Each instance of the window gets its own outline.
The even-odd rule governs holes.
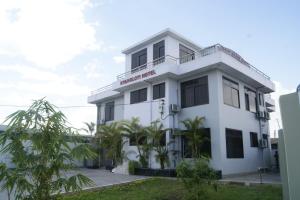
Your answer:
[[[208,104],[209,102],[208,80],[208,77],[206,76],[196,79],[195,79],[181,83],[181,100],[182,108],[184,108],[199,105]]]
[[[183,45],[179,44],[179,50],[180,64],[183,63],[188,62],[195,59],[195,52],[192,50]]]
[[[264,141],[265,139],[267,143],[266,147],[268,148],[269,146],[268,135],[266,134],[262,134]]]
[[[246,110],[247,110],[251,112],[256,113],[257,111],[257,104],[256,93],[250,89],[246,87],[245,88],[245,100]]]
[[[226,129],[226,144],[227,154],[227,158],[244,158],[243,141],[242,131],[230,129]]]
[[[153,59],[154,63],[153,63],[154,65],[159,64],[163,62],[164,62],[165,56],[164,58],[165,54],[165,41],[163,41],[165,40],[161,41],[153,45]]]
[[[211,139],[210,128],[204,128],[202,132],[202,133],[206,139],[202,145],[201,144],[200,150],[200,154],[209,157],[211,157]],[[182,137],[182,141],[183,157],[186,158],[192,158],[192,152],[191,143],[188,138],[183,135]]]
[[[105,121],[110,121],[114,120],[114,102],[109,102],[105,104]]]
[[[141,137],[140,138],[137,144],[137,138],[132,136],[130,136],[129,141],[129,145],[132,146],[142,145],[146,143],[147,142],[147,138],[145,136]]]
[[[147,48],[144,49],[136,53],[132,54],[131,67],[133,71],[137,68],[141,66],[145,65],[146,68],[147,58]]]
[[[130,103],[132,104],[142,102],[147,100],[147,88],[145,88],[138,90],[134,91],[133,90],[130,94]]]
[[[251,147],[258,147],[258,134],[254,132],[250,132],[250,143]]]
[[[239,94],[239,87],[238,83],[235,82],[228,79],[224,77],[223,78],[223,94],[224,102],[227,106],[228,105],[238,108],[240,107]]]
[[[264,105],[264,101],[263,96],[260,92],[259,95],[259,105],[263,106]]]
[[[154,85],[153,88],[153,100],[161,98],[164,98],[165,96],[165,83],[161,83],[161,84]]]

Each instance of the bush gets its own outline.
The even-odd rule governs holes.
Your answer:
[[[191,163],[185,162],[187,161],[183,161],[176,167],[177,176],[183,183],[185,188],[188,190],[188,194],[187,199],[194,199],[198,200],[206,195],[204,188],[206,188],[205,185],[209,185],[213,186],[216,191],[217,189],[217,183],[216,181],[217,177],[216,173],[213,169],[209,167],[208,162],[208,161],[202,158],[195,160],[195,162]]]
[[[135,169],[136,168],[140,167],[140,165],[138,161],[130,160],[128,164],[128,171],[130,175],[134,175]]]

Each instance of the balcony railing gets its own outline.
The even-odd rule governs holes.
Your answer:
[[[91,93],[91,95],[99,94],[99,93],[112,89],[112,84],[108,85],[107,85],[96,90],[93,90]]]
[[[172,56],[168,55],[165,56],[161,57],[145,64],[137,67],[131,70],[121,74],[117,76],[117,80],[119,80],[125,78],[129,75],[136,73],[145,69],[148,69],[155,66],[156,65],[166,62],[170,62],[177,65],[178,59]]]
[[[191,54],[178,58],[168,55],[161,57],[131,70],[121,74],[117,76],[117,80],[119,80],[123,79],[132,74],[136,73],[145,69],[149,69],[163,63],[168,62],[172,63],[177,65],[192,61],[215,53],[219,51],[220,51],[232,57],[241,63],[245,65],[270,81],[270,77],[255,67],[250,64],[242,58],[239,54],[234,51],[219,44],[217,44],[212,46],[201,49],[199,52],[195,52],[195,54]],[[94,91],[92,91],[92,95],[97,94],[104,91],[112,89],[112,85],[108,85],[106,86],[98,89]]]

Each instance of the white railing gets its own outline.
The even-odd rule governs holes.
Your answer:
[[[108,85],[107,85],[96,90],[93,90],[91,93],[91,95],[99,94],[99,93],[112,89],[112,84]]]

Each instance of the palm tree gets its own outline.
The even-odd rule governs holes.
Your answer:
[[[166,137],[166,133],[165,135],[167,129],[165,129],[164,130],[162,122],[156,121],[151,123],[151,126],[147,127],[147,129],[146,130],[151,139],[152,143],[152,147],[153,149],[156,153],[155,157],[157,162],[159,162],[161,167],[161,169],[165,169],[165,164],[168,165],[169,165],[169,158],[168,151],[165,138]]]
[[[112,166],[114,167],[119,164],[122,164],[124,156],[123,145],[124,145],[123,138],[124,137],[123,130],[123,123],[119,122],[113,122],[107,125],[100,125],[96,134],[94,135],[100,140],[101,144],[100,145],[105,149],[107,150],[107,157],[112,160]]]
[[[188,145],[192,152],[192,158],[199,158],[202,156],[200,150],[202,146],[208,139],[205,134],[203,127],[203,123],[205,119],[206,118],[197,116],[193,119],[187,119],[181,122],[184,124],[184,125],[186,129],[185,134],[185,136],[189,142],[188,142],[187,146]]]
[[[124,124],[124,132],[127,138],[135,140],[136,141],[137,151],[138,149],[138,154],[137,156],[142,167],[146,168],[148,167],[148,163],[149,155],[151,149],[151,145],[147,142],[147,134],[144,127],[139,124],[139,119],[137,118],[132,118],[132,120],[130,121],[125,121]]]
[[[96,124],[93,122],[87,123],[89,122],[84,122],[84,124],[85,124],[87,128],[85,129],[84,127],[83,130],[92,136],[95,130]]]

